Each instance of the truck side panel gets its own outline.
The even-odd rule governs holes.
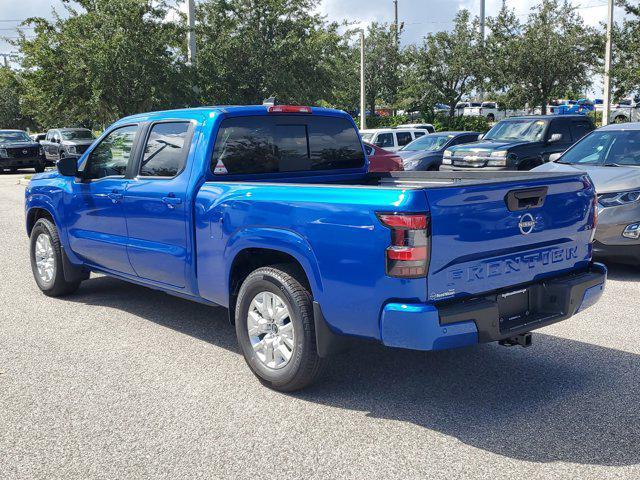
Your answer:
[[[236,255],[246,248],[275,249],[291,255],[302,265],[309,279],[314,297],[320,304],[327,322],[338,332],[362,337],[380,339],[379,318],[385,299],[405,299],[418,302],[426,301],[425,278],[400,280],[385,275],[385,250],[390,243],[390,231],[380,223],[375,213],[381,211],[427,212],[425,192],[418,190],[333,186],[245,183],[209,183],[204,184],[197,196],[195,207],[199,293],[203,298],[225,306],[229,306],[229,271]]]

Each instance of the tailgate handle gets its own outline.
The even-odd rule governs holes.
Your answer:
[[[533,208],[541,207],[544,203],[547,193],[549,187],[545,186],[544,187],[532,188],[509,191],[505,197],[505,202],[509,211],[514,211],[525,210]]]

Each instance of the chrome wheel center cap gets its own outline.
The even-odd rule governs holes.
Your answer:
[[[278,369],[287,365],[293,354],[295,343],[294,331],[288,308],[281,297],[271,292],[265,291],[257,294],[253,299],[250,304],[246,322],[249,339],[258,359],[269,368]]]

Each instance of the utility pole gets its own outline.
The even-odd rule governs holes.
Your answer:
[[[604,88],[603,111],[602,125],[608,125],[611,103],[611,84],[610,80],[612,57],[612,34],[613,24],[614,0],[608,0],[608,13],[606,37],[605,64],[604,79]]]
[[[395,40],[396,48],[400,47],[399,46],[399,30],[398,9],[398,0],[394,0],[394,15],[395,21],[394,25],[395,31]]]
[[[482,58],[484,58],[485,34],[485,0],[480,0],[480,40],[481,44]],[[484,100],[484,91],[481,85],[479,93],[479,100],[482,101]]]
[[[362,130],[366,129],[365,92],[365,38],[364,29],[361,29],[360,32],[360,129]]]
[[[194,64],[196,57],[196,50],[195,27],[195,0],[187,0],[188,7],[187,11],[188,29],[188,52],[187,57],[189,64]]]

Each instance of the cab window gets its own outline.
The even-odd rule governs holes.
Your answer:
[[[393,134],[391,133],[380,133],[377,137],[375,143],[376,146],[383,148],[394,147],[394,143]]]
[[[145,147],[139,175],[147,177],[174,177],[183,169],[186,159],[188,147],[186,144],[190,125],[188,122],[169,122],[154,124],[150,131]]]
[[[83,170],[83,178],[89,180],[93,180],[111,176],[124,176],[130,159],[134,142],[135,136],[138,130],[138,125],[128,126],[115,129],[104,138],[100,142],[92,151]]]
[[[406,145],[412,141],[412,137],[411,132],[396,132],[397,142],[398,142],[398,146],[402,146]]]

